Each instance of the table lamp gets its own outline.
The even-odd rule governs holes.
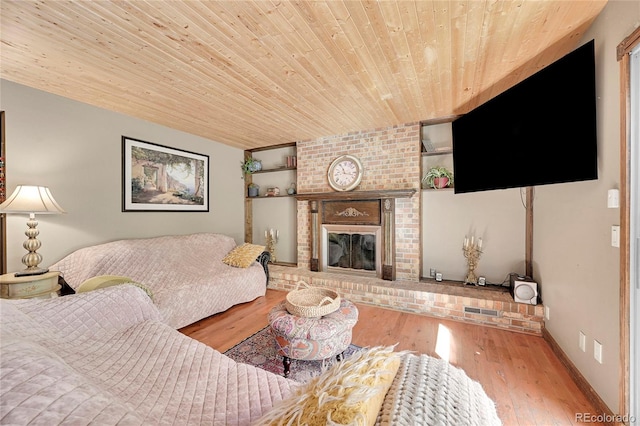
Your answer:
[[[36,238],[40,232],[36,229],[38,223],[35,219],[35,213],[42,214],[57,214],[66,213],[54,199],[48,187],[40,186],[18,185],[14,191],[0,206],[0,213],[15,214],[13,213],[29,214],[29,219],[27,222],[28,229],[24,232],[28,239],[22,245],[29,252],[22,257],[22,262],[26,267],[26,269],[15,273],[15,276],[39,275],[48,272],[48,269],[39,268],[38,265],[42,260],[42,256],[36,252],[41,246],[41,242]]]

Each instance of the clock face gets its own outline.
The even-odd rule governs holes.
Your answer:
[[[328,172],[328,180],[331,187],[339,191],[348,191],[353,189],[358,186],[362,178],[363,172],[363,167],[359,160],[355,157],[348,155],[344,155],[334,160],[330,166]]]

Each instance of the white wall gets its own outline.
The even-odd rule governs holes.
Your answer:
[[[467,264],[462,252],[464,236],[483,238],[483,253],[475,271],[477,276],[484,276],[490,284],[502,284],[510,272],[525,274],[525,210],[519,189],[498,190],[474,193],[456,194],[450,190],[422,190],[422,253],[423,257],[422,276],[429,277],[430,268],[434,268],[443,274],[445,280],[463,281],[467,273]]]
[[[17,184],[35,184],[49,186],[55,198],[68,213],[64,215],[37,215],[42,247],[38,252],[44,257],[41,267],[50,265],[75,249],[92,244],[124,238],[205,232],[217,232],[230,235],[239,243],[244,240],[243,185],[240,166],[244,151],[209,140],[23,86],[0,79],[0,107],[5,113],[7,164],[7,194],[11,193]],[[210,156],[210,212],[121,212],[121,139],[122,135]],[[26,251],[22,247],[27,216],[9,215],[7,221],[7,258],[9,271],[24,269],[20,259]]]
[[[549,332],[612,411],[617,414],[619,396],[619,249],[610,246],[610,226],[619,223],[620,209],[607,209],[607,189],[619,188],[619,142],[620,138],[619,85],[619,64],[616,59],[616,47],[640,22],[640,3],[631,1],[610,1],[579,44],[595,38],[599,166],[599,180],[537,187],[534,205],[534,275],[540,282],[543,300],[550,309],[550,319],[545,323]],[[594,338],[603,345],[603,363],[599,364],[593,357]],[[578,337],[580,330],[587,335],[587,347],[584,353],[578,347]]]

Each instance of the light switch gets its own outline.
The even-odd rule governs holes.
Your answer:
[[[607,207],[610,208],[618,208],[620,207],[619,202],[619,190],[617,189],[610,189],[609,191],[608,189],[607,203]]]
[[[620,226],[618,225],[612,225],[611,230],[611,246],[614,247],[620,247]]]

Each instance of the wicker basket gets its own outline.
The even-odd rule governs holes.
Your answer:
[[[288,312],[293,315],[301,317],[320,317],[336,311],[340,305],[340,297],[337,292],[329,289],[308,286],[306,283],[301,281],[298,285],[297,289],[289,292],[286,297],[285,306]],[[301,285],[307,287],[301,289]]]

